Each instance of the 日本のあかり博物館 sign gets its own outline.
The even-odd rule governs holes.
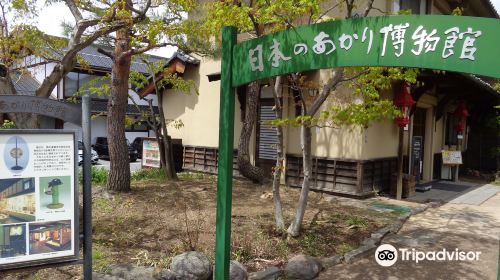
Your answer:
[[[488,18],[421,15],[423,16],[389,16],[330,21],[311,25],[300,26],[284,31],[274,33],[235,45],[233,50],[232,85],[236,86],[271,76],[314,69],[357,66],[395,66],[425,68],[462,72],[496,77],[500,77],[500,50],[498,44],[500,36],[500,20]]]
[[[233,27],[223,27],[222,34],[221,69],[217,199],[217,214],[215,268],[215,279],[219,280],[226,279],[229,274],[232,194],[235,88],[254,81],[285,74],[327,68],[377,66],[423,68],[468,73],[500,78],[500,54],[498,44],[500,37],[500,19],[474,17],[418,15],[419,16],[393,16],[371,17],[331,21],[295,27],[236,44],[237,30]]]

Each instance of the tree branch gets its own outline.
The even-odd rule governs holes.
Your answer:
[[[369,0],[369,3],[368,1],[367,6],[363,15],[365,17],[367,17],[370,11],[372,10],[373,6],[374,0]]]
[[[67,4],[66,5],[70,10],[72,14],[75,19],[76,22],[83,20],[83,17],[75,2],[72,0],[65,0],[63,1]]]
[[[143,10],[139,10],[133,7],[133,5],[130,1],[126,1],[126,4],[128,8],[129,9],[133,12],[136,13],[138,18],[143,18],[145,17],[147,12],[151,6],[151,0],[148,0],[146,3],[146,5]]]
[[[174,43],[170,43],[166,42],[167,43],[155,44],[149,44],[146,46],[129,50],[129,51],[123,53],[121,56],[131,56],[144,53],[145,52],[155,48],[159,48],[167,46],[171,46],[178,47],[179,45]]]
[[[324,101],[327,99],[331,92],[342,80],[344,72],[344,68],[339,68],[334,72],[334,76],[324,85],[322,90],[318,97],[315,99],[309,110],[308,115],[313,116],[315,115],[320,108]]]
[[[113,53],[110,51],[105,50],[101,48],[97,48],[97,51],[102,54],[110,58],[114,61],[115,61],[115,57]]]
[[[340,5],[341,2],[338,2],[338,3],[329,8],[322,13],[315,22],[316,23],[320,22],[318,21],[320,20],[325,16],[331,11]]]

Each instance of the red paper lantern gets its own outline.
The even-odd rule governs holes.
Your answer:
[[[454,115],[459,119],[458,123],[456,127],[458,133],[462,133],[465,129],[466,120],[469,115],[469,113],[463,100],[461,100],[457,106],[456,111],[455,109]]]
[[[399,91],[395,96],[393,101],[395,106],[399,108],[399,110],[403,113],[403,117],[396,117],[395,120],[396,124],[401,128],[404,128],[409,122],[409,115],[411,106],[415,103],[410,93],[410,86],[407,82],[403,82]]]

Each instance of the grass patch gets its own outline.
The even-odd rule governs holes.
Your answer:
[[[143,168],[145,169],[140,169],[136,171],[131,174],[131,180],[134,181],[141,181],[145,180],[158,181],[166,180],[166,177],[164,169],[158,168]]]
[[[208,174],[200,172],[182,172],[177,174],[179,179],[188,181],[191,180],[201,180],[213,182],[216,182],[217,178],[215,175]]]
[[[105,248],[101,248],[101,246],[97,245],[94,242],[94,245],[92,249],[92,261],[93,271],[95,271],[105,273],[110,271],[110,266],[113,264],[111,259]]]

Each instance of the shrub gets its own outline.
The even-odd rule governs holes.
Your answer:
[[[14,122],[8,120],[4,120],[3,124],[0,123],[0,129],[13,129],[17,127],[15,125]]]
[[[108,176],[108,172],[106,169],[93,166],[91,166],[91,180],[92,184],[105,184],[107,181]],[[84,170],[80,169],[79,176],[79,183],[83,185],[83,171]]]

